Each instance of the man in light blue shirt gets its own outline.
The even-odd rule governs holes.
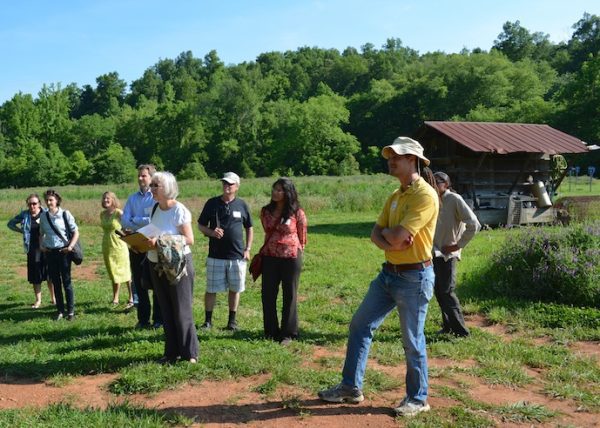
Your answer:
[[[121,225],[126,232],[134,232],[150,223],[151,219],[152,210],[155,204],[150,188],[151,179],[156,170],[153,164],[143,164],[138,167],[138,180],[139,190],[128,197],[121,220]],[[155,295],[153,292],[153,312],[150,302],[148,290],[150,282],[144,271],[146,264],[145,262],[146,254],[136,252],[130,249],[130,262],[133,279],[134,301],[137,295],[138,304],[137,309],[138,323],[135,328],[147,328],[151,327],[158,328],[162,327],[162,319],[158,303]],[[153,324],[150,324],[150,317],[152,311]]]

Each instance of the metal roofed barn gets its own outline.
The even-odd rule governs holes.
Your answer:
[[[454,189],[470,203],[482,224],[495,225],[513,225],[554,222],[558,212],[552,205],[551,199],[567,172],[567,164],[562,154],[585,153],[589,151],[587,145],[577,138],[546,125],[512,123],[460,122],[426,121],[413,136],[424,146],[426,155],[431,161],[431,168],[435,171],[444,171],[450,176]]]

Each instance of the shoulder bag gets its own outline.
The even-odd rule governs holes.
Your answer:
[[[272,232],[265,236],[265,240],[263,245],[260,249],[258,253],[254,255],[250,263],[249,268],[253,281],[256,281],[262,273],[262,251],[270,239]]]
[[[67,247],[73,234],[70,228],[66,215],[66,211],[63,210],[63,219],[67,235],[66,239],[58,230],[54,224],[52,220],[48,211],[45,212],[47,219],[50,225],[53,230],[65,243]],[[82,240],[79,238],[74,245],[72,250],[69,254],[70,260],[77,265],[81,264],[83,260],[83,250],[80,241]]]

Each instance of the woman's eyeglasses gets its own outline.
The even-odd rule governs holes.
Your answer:
[[[162,187],[162,186],[156,183],[152,183],[148,186],[151,188],[158,188]]]
[[[28,202],[28,204],[26,205],[31,206],[35,206],[39,204],[39,202]]]

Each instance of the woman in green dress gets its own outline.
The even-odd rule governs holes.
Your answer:
[[[121,229],[120,221],[122,214],[119,201],[113,192],[105,192],[102,196],[102,206],[104,209],[100,215],[103,232],[102,251],[105,264],[109,277],[113,285],[113,294],[112,305],[119,305],[119,292],[121,283],[127,283],[129,297],[126,309],[133,307],[133,296],[131,284],[131,274],[128,248],[126,243],[122,241],[115,232]]]

